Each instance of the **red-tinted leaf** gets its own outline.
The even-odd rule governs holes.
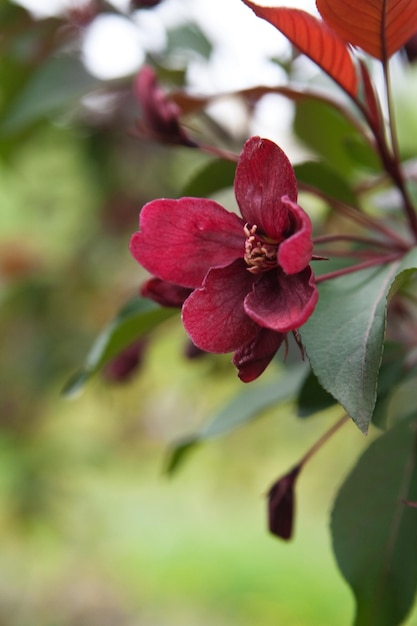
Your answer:
[[[377,96],[367,67],[361,59],[359,64],[364,92],[365,102],[374,127],[379,129],[383,126],[381,107]]]
[[[363,0],[317,0],[317,7],[324,20],[341,37],[352,44],[358,46],[371,55],[381,60],[388,58],[402,47],[406,42],[417,30],[417,0],[374,0],[370,3]]]
[[[291,43],[320,67],[348,93],[355,98],[357,92],[357,78],[355,68],[346,43],[332,30],[323,22],[306,12],[301,10],[282,7],[261,7],[248,0],[242,1],[253,10],[257,16],[263,18],[274,26],[289,39]]]

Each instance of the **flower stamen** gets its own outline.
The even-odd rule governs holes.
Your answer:
[[[253,225],[250,229],[248,224],[245,224],[244,228],[244,232],[246,236],[244,260],[248,266],[248,271],[254,274],[256,274],[267,271],[277,266],[277,252],[278,244],[274,242],[268,242],[263,238],[256,234],[257,230],[257,225]]]

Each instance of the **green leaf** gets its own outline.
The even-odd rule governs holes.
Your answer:
[[[373,420],[378,427],[386,428],[387,424],[391,426],[403,419],[412,412],[417,412],[416,376],[417,372],[417,367],[409,368],[406,362],[407,367],[402,367],[400,372],[397,372],[397,376],[394,380],[389,391],[381,397],[381,406],[379,406],[379,398],[375,410]],[[389,380],[383,372],[381,367],[382,378],[388,382]],[[405,364],[401,362],[402,366]],[[395,375],[395,368],[393,373]]]
[[[416,101],[417,95],[417,67],[413,64],[404,66],[403,70],[396,75],[395,80],[395,84],[392,90],[396,115],[396,128],[401,154],[404,159],[415,158],[415,144],[413,140],[417,132],[417,117],[412,103]]]
[[[384,352],[378,378],[377,399],[372,418],[372,423],[385,431],[390,421],[390,412],[389,408],[393,393],[397,390],[397,386],[416,372],[405,367],[406,353],[396,344],[386,344],[384,348]],[[407,415],[409,412],[409,408],[403,407]]]
[[[389,415],[388,408],[389,403],[398,383],[407,379],[416,372],[413,370],[405,372],[404,363],[404,354],[398,350],[398,346],[394,343],[384,347],[383,360],[380,367],[377,388],[377,398],[372,420],[373,424],[382,429],[386,429]],[[297,415],[302,418],[308,417],[318,412],[323,411],[337,403],[333,396],[323,389],[313,371],[311,369],[300,389],[297,401]]]
[[[75,103],[83,95],[98,85],[98,80],[89,74],[80,60],[71,56],[61,56],[52,58],[39,67],[29,78],[27,82],[16,95],[14,100],[10,103],[8,112],[4,114],[0,127],[0,133],[5,136],[19,132],[31,124],[56,113]]]
[[[208,60],[212,50],[212,46],[210,42],[205,36],[199,27],[194,23],[189,23],[173,29],[168,32],[167,52],[172,56],[178,51],[187,53],[191,52],[195,52]]]
[[[309,100],[301,100],[296,103],[296,113],[294,123],[294,129],[298,137],[327,163],[332,169],[337,171],[341,177],[346,178],[359,167],[354,156],[347,150],[347,146],[352,146],[352,143],[361,144],[361,165],[365,163],[368,167],[379,172],[380,168],[378,159],[371,148],[352,125],[343,117],[341,113],[329,104],[311,99]]]
[[[226,188],[233,187],[236,168],[236,163],[222,159],[219,159],[211,161],[201,169],[197,173],[187,184],[183,191],[183,196],[188,196],[207,197],[218,191]]]
[[[313,371],[310,370],[301,387],[297,400],[297,415],[303,418],[308,417],[318,412],[323,411],[331,406],[335,405],[336,401],[333,396],[324,389],[323,389]]]
[[[70,378],[63,391],[65,396],[72,396],[82,390],[88,380],[104,365],[121,352],[136,340],[169,318],[178,313],[177,309],[163,308],[148,300],[136,297],[125,306],[116,317],[102,332],[97,338],[87,356],[83,367]]]
[[[308,321],[299,331],[312,367],[321,385],[341,404],[363,432],[367,432],[376,401],[378,374],[381,362],[385,330],[386,301],[391,288],[396,289],[417,267],[417,249],[413,248],[401,261],[384,266],[360,271],[318,284],[320,296],[315,312]]]
[[[382,436],[369,447],[344,483],[337,497],[332,515],[331,526],[334,550],[339,567],[353,591],[356,601],[356,613],[354,626],[395,626],[403,621],[412,605],[417,585],[417,511],[403,502],[417,500],[416,437],[415,415],[413,420],[405,420]]]
[[[352,190],[345,177],[343,177],[326,164],[322,162],[314,161],[302,163],[294,167],[296,175],[297,181],[307,184],[319,189],[328,195],[351,205],[356,206],[357,202],[356,194]]]
[[[248,386],[237,394],[231,401],[214,414],[205,426],[198,432],[178,441],[169,453],[167,464],[167,472],[171,473],[178,468],[190,451],[199,443],[205,440],[221,436],[257,418],[262,411],[273,405],[287,401],[295,395],[305,374],[305,366],[293,367],[272,383]]]
[[[165,470],[167,474],[173,474],[180,466],[191,451],[195,450],[199,443],[193,435],[177,441],[174,447],[170,452],[167,461]]]

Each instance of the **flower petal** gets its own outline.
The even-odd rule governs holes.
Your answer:
[[[130,250],[136,260],[152,274],[166,281],[186,287],[194,288],[199,287],[210,268],[226,266],[244,255],[244,237],[242,220],[235,214],[227,211],[213,200],[194,198],[182,198],[178,200],[161,199],[145,204],[140,215],[140,231],[135,233],[131,239]]]
[[[254,278],[252,274],[246,270],[246,265],[241,259],[224,268],[211,270],[205,279],[203,288],[195,290],[184,303],[182,311],[182,318],[185,329],[196,346],[208,352],[223,353],[234,351],[255,337],[260,327],[246,315],[243,305],[244,298],[251,289]]]
[[[245,299],[244,308],[247,314],[260,325],[280,333],[284,333],[298,328],[307,321],[314,309],[318,298],[318,293],[311,268],[307,268],[298,274],[286,275],[278,268],[276,272],[272,271],[264,273],[259,281],[255,283],[252,290]]]
[[[263,234],[277,241],[281,241],[290,224],[287,207],[281,200],[282,196],[287,196],[292,201],[297,201],[297,185],[294,171],[284,152],[275,144],[269,140],[256,137],[251,137],[245,144],[237,167],[235,179],[235,195],[243,217],[250,226],[257,225]]]
[[[244,382],[250,382],[259,377],[268,365],[280,347],[286,336],[285,334],[275,332],[265,328],[261,328],[254,339],[235,351],[233,359],[233,364],[237,367],[239,378]]]
[[[288,197],[284,196],[282,199],[283,204],[288,208],[291,221],[293,223],[295,232],[281,243],[278,249],[277,257],[279,264],[286,274],[295,274],[300,272],[307,267],[310,262],[312,257],[313,243],[311,238],[312,228],[311,222],[309,217],[305,212],[296,202],[292,202]]]
[[[140,294],[144,297],[150,298],[162,306],[167,307],[181,307],[186,298],[189,296],[192,290],[188,288],[164,281],[158,278],[151,278],[143,284],[140,290]]]

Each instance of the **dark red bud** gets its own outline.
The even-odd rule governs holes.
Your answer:
[[[156,278],[151,278],[143,284],[140,290],[140,294],[144,297],[149,298],[161,305],[165,307],[180,307],[193,290],[185,287],[184,287]]]
[[[179,107],[164,91],[159,84],[155,71],[149,65],[144,65],[138,73],[134,81],[133,87],[133,91],[142,113],[142,120],[138,121],[137,125],[137,129],[141,135],[164,143],[182,145],[190,147],[196,147],[197,145],[187,134],[180,123],[180,119],[181,111]]]
[[[417,58],[417,33],[415,33],[406,43],[404,47],[407,57],[410,63],[416,62]]]
[[[107,381],[118,383],[128,381],[141,365],[147,344],[147,340],[143,337],[128,347],[108,363],[103,370],[103,376]]]
[[[132,10],[146,8],[151,8],[160,4],[161,0],[131,0],[130,5]]]
[[[293,530],[293,525],[295,506],[295,497],[294,488],[301,466],[298,465],[285,475],[273,484],[268,493],[268,523],[270,532],[274,535],[282,539],[287,540],[291,539]]]
[[[186,344],[185,347],[184,351],[184,355],[187,359],[192,360],[199,358],[202,356],[207,354],[208,353],[204,351],[199,348],[189,339]]]

